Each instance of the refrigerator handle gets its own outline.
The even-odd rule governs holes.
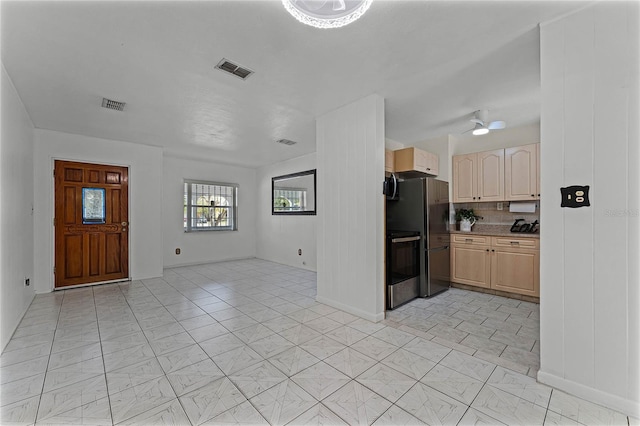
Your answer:
[[[391,173],[392,179],[393,177],[394,186],[392,198],[395,199],[397,192],[397,188],[398,184],[397,179],[394,173]]]

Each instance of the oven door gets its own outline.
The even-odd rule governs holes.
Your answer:
[[[420,268],[420,234],[411,236],[395,237],[391,236],[388,241],[387,276],[387,309],[393,309],[409,301],[418,296],[419,292]]]

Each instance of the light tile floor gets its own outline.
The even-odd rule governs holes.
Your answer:
[[[307,424],[544,424],[627,425],[627,417],[539,384],[532,378],[538,366],[538,306],[533,304],[454,288],[431,299],[418,299],[389,313],[387,320],[376,324],[316,302],[316,273],[254,259],[165,270],[163,278],[69,290],[36,296],[0,359],[1,407],[0,424],[89,424],[94,425]]]

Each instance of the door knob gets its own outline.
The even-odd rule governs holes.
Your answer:
[[[121,222],[121,224],[123,227],[128,226],[128,222]]]

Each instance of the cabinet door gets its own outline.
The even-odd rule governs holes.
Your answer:
[[[413,153],[414,157],[414,170],[425,173],[429,173],[428,166],[428,157],[427,152],[415,148]]]
[[[540,148],[540,144],[535,144],[536,146],[536,150],[537,170],[537,175],[536,173],[537,181],[537,186],[536,184],[537,190],[537,197],[535,198],[539,199],[540,197],[541,190],[540,179],[540,165],[541,161]]]
[[[472,154],[453,156],[453,172],[452,176],[453,184],[453,202],[472,202],[476,200],[477,194],[477,154]]]
[[[539,250],[526,250],[503,248],[493,248],[491,254],[491,288],[497,290],[514,293],[532,296],[539,297]]]
[[[437,176],[439,172],[439,159],[438,155],[429,152],[425,152],[426,156],[426,159],[427,173],[434,176]]]
[[[451,281],[464,284],[487,288],[490,288],[491,266],[490,250],[488,246],[477,246],[462,244],[451,244]]]
[[[389,150],[385,150],[385,172],[389,172],[390,173],[394,172],[394,151]]]
[[[409,147],[398,150],[393,151],[394,157],[394,169],[396,173],[405,172],[416,171],[416,149],[413,147]]]
[[[510,148],[505,149],[505,200],[533,200],[537,198],[537,165],[536,144],[528,145]]]
[[[477,195],[479,201],[500,201],[504,200],[504,149],[491,151],[477,153],[478,159],[478,191]]]

